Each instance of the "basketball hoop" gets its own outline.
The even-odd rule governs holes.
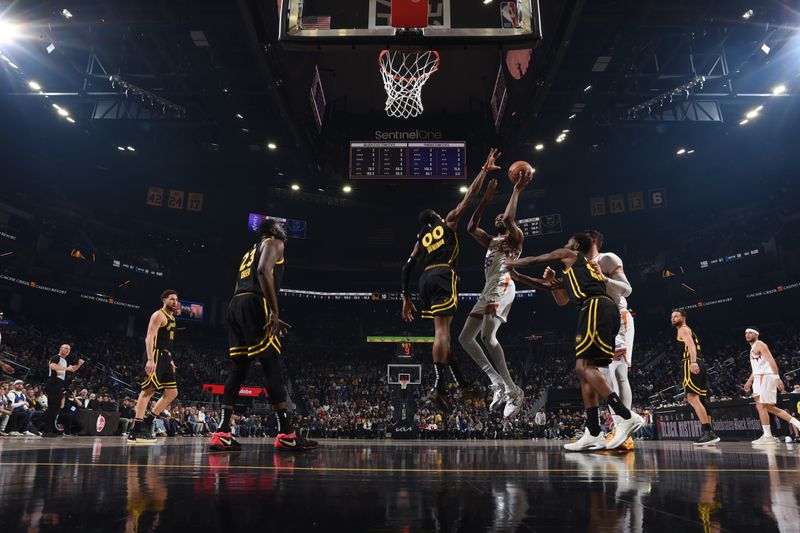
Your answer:
[[[424,111],[421,96],[422,88],[432,74],[438,70],[440,63],[439,52],[431,50],[423,50],[401,51],[385,49],[379,54],[379,64],[387,96],[385,107],[387,115],[391,117],[404,118],[416,117]]]
[[[410,374],[399,374],[398,379],[399,383],[401,387],[401,390],[406,390],[406,389],[410,382]]]

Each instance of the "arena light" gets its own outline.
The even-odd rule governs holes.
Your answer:
[[[569,120],[572,120],[577,117],[577,114],[574,114],[573,112],[573,114],[569,116]]]
[[[683,155],[688,151],[684,148],[681,148],[677,150],[676,154],[679,155]]]
[[[745,124],[749,123],[749,119],[746,119],[746,118],[742,120],[739,123],[740,126],[747,125]]]
[[[771,47],[764,43],[760,48],[763,53],[767,55],[771,52]]]
[[[68,9],[64,9],[61,11],[61,15],[66,19],[70,19],[74,16],[73,15]]]
[[[348,194],[352,192],[352,188],[350,185],[346,185],[344,186],[343,186],[342,190],[344,193],[348,193]]]
[[[753,119],[757,117],[762,109],[763,109],[763,106],[757,106],[759,107],[753,109],[746,113],[745,117],[748,119]]]
[[[267,148],[270,150],[275,150],[277,149],[277,145],[275,143],[271,142],[267,144]]]
[[[299,191],[300,189],[300,185],[298,184],[292,184],[291,187],[292,190],[295,191]]]
[[[754,10],[750,9],[748,10],[742,14],[742,18],[745,20],[749,20],[754,14]]]
[[[535,148],[536,151],[542,151],[545,147],[545,145],[541,143],[537,143],[539,144],[536,144],[534,148]]]
[[[483,0],[483,4],[486,5],[490,4],[494,1],[492,0]]]
[[[468,192],[469,188],[466,186],[461,186],[459,190],[459,192],[463,194]]]
[[[117,146],[117,150],[119,151],[123,151],[123,152],[125,151],[125,147],[121,146]]]
[[[687,154],[692,154],[696,151],[693,149],[691,149],[687,151]]]
[[[776,96],[785,94],[787,91],[787,86],[784,84],[780,84],[772,88],[772,95]]]
[[[39,84],[35,81],[30,81],[29,80],[28,85],[32,90],[37,91],[41,91],[42,89],[41,85]]]
[[[244,118],[242,114],[238,113],[234,116],[238,119],[242,119]]]
[[[134,147],[132,146],[128,146],[126,147],[127,151],[134,152],[136,151]]]
[[[587,85],[584,90],[583,92],[587,92],[591,91],[592,87],[592,85]]]
[[[58,114],[63,117],[67,117],[70,115],[69,111],[63,108],[60,108],[56,110]]]
[[[0,21],[0,43],[6,43],[4,44],[12,43],[20,37],[21,33],[18,25],[10,22],[4,21]]]
[[[71,117],[67,116],[66,119],[69,122],[74,124],[76,121]]]

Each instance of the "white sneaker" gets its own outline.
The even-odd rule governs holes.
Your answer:
[[[627,420],[623,419],[615,426],[615,432],[614,436],[606,445],[606,449],[616,449],[627,440],[627,438],[641,428],[644,424],[644,419],[639,415],[634,412],[631,412],[631,418]]]
[[[25,431],[24,434],[24,436],[34,437],[37,436],[36,434],[31,432],[32,431]]]
[[[490,411],[498,411],[501,407],[507,401],[507,397],[503,386],[496,386],[492,386],[493,393],[493,397],[489,407]]]
[[[764,434],[763,433],[762,436],[751,443],[754,445],[776,445],[775,437]]]
[[[788,443],[792,443],[793,441],[791,436],[787,436],[785,437],[785,441],[788,445]]]
[[[592,436],[587,428],[582,436],[578,441],[564,445],[564,448],[569,451],[592,451],[601,450],[606,448],[605,440],[601,431],[597,436]]]
[[[15,437],[22,436],[22,433],[16,431],[12,431],[7,434],[10,436]]]
[[[523,405],[523,401],[525,396],[523,390],[517,386],[515,393],[506,393],[507,401],[503,413],[504,418],[510,418],[516,415],[521,409]]]

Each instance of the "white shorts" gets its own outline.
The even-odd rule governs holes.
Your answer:
[[[632,357],[635,331],[633,315],[626,309],[620,310],[620,328],[615,340],[615,349],[625,348],[626,352],[623,358],[630,368],[632,364]]]
[[[767,374],[763,375],[755,375],[753,383],[753,397],[758,397],[757,401],[758,403],[775,405],[777,402],[777,384],[778,376],[771,374]]]
[[[515,297],[515,283],[507,276],[506,280],[497,285],[485,288],[470,312],[471,315],[484,315],[494,310],[497,317],[504,323],[506,322]]]

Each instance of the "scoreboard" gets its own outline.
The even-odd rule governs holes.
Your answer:
[[[350,142],[350,179],[466,179],[466,142]]]

